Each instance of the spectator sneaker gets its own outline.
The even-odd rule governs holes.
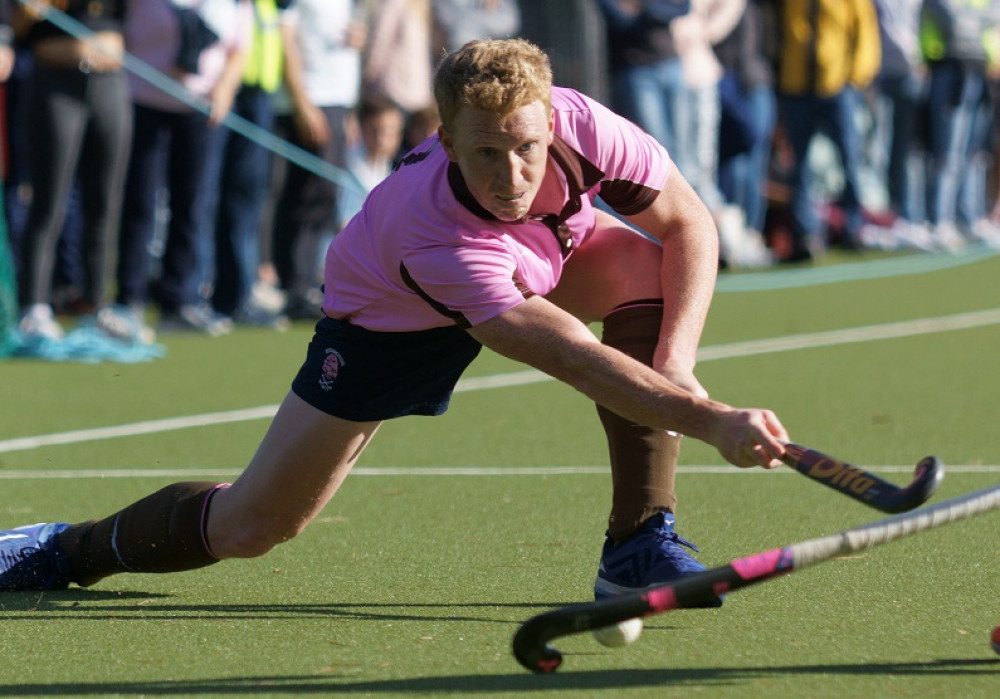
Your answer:
[[[250,299],[250,304],[256,307],[271,311],[278,314],[284,310],[286,303],[286,297],[285,293],[273,285],[259,279],[252,287]]]
[[[67,556],[58,546],[57,536],[70,525],[64,523],[39,524],[0,531],[0,591],[46,590],[65,589],[69,581],[69,562]]]
[[[249,303],[232,315],[232,320],[236,325],[272,328],[280,332],[287,330],[290,324],[288,317],[279,311],[273,311],[268,308],[257,305],[253,303]]]
[[[685,547],[697,552],[698,548],[674,532],[674,515],[664,511],[647,520],[638,531],[626,540],[616,545],[611,537],[607,537],[602,553],[598,574],[594,586],[595,599],[600,600],[656,586],[687,575],[703,572],[707,569],[686,551]],[[712,596],[702,607],[720,607],[724,598]]]
[[[37,338],[54,341],[61,341],[65,333],[53,314],[52,308],[46,304],[35,304],[26,310],[20,321],[18,329],[22,337],[26,340]]]
[[[222,336],[231,332],[233,328],[232,320],[218,314],[206,304],[195,304],[183,305],[174,311],[164,311],[161,315],[159,326],[160,331],[164,333],[177,332],[199,332],[214,337]]]
[[[969,236],[976,242],[980,243],[989,248],[1000,249],[1000,223],[995,222],[987,218],[981,218],[974,222],[971,226],[968,232]]]
[[[966,241],[962,234],[954,223],[946,222],[940,222],[933,227],[932,234],[935,242],[939,250],[947,252],[956,252],[962,249],[966,245]]]
[[[155,341],[155,331],[144,323],[141,309],[134,309],[120,305],[111,305],[102,308],[93,316],[92,323],[97,329],[106,335],[132,344],[149,345]]]

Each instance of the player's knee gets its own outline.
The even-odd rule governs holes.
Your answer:
[[[222,558],[253,558],[265,555],[279,545],[292,539],[304,530],[305,522],[283,522],[268,518],[257,518],[224,528],[220,536],[214,537],[211,542],[214,554]]]

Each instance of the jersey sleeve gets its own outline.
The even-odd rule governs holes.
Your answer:
[[[560,115],[564,137],[576,141],[581,153],[603,172],[599,193],[606,203],[621,214],[630,215],[643,210],[655,199],[674,167],[672,160],[664,147],[642,129],[598,102],[581,94],[563,90],[563,95],[570,107]]]

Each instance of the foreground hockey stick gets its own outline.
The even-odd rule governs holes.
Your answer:
[[[534,672],[547,673],[555,671],[562,662],[561,652],[547,643],[559,637],[605,627],[634,618],[654,615],[674,609],[703,606],[708,598],[780,576],[843,554],[860,551],[985,512],[1000,508],[1000,485],[992,487],[911,512],[897,515],[860,527],[734,560],[726,565],[679,579],[674,583],[602,601],[569,605],[530,618],[519,628],[513,639],[513,653],[521,665]]]
[[[812,449],[795,444],[787,444],[783,462],[806,476],[876,509],[892,514],[908,511],[923,504],[934,492],[943,478],[944,470],[940,461],[932,456],[925,457],[917,464],[913,481],[905,487],[899,487],[867,471]]]

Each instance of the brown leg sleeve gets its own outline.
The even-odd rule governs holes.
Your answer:
[[[613,484],[612,510],[609,519],[609,534],[617,543],[626,538],[651,516],[662,511],[674,511],[676,507],[675,476],[680,446],[680,436],[634,424],[598,404],[597,410],[607,436]],[[602,342],[647,365],[651,365],[659,333],[663,310],[661,303],[643,302],[614,309],[604,320]]]
[[[208,548],[204,535],[204,526],[212,496],[224,485],[212,482],[188,482],[170,485],[105,519],[73,525],[59,535],[59,544],[69,557],[72,571],[71,581],[83,586],[91,585],[110,575],[123,572],[176,572],[204,567],[218,561]]]

